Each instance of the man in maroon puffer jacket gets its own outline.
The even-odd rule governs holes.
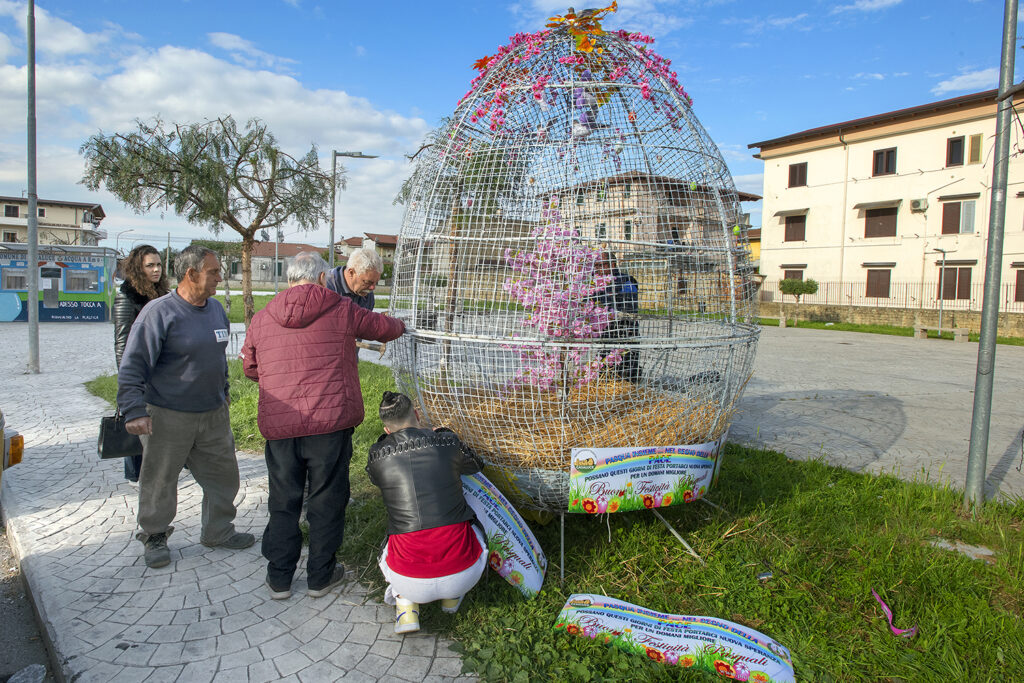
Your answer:
[[[324,286],[328,265],[317,253],[303,251],[294,258],[287,271],[289,287],[274,297],[251,321],[242,351],[245,376],[259,382],[258,427],[267,440],[265,452],[269,478],[269,521],[262,538],[262,553],[268,561],[267,584],[273,599],[285,599],[291,596],[291,582],[300,556],[302,540],[299,524],[304,489],[308,478],[307,520],[309,524],[308,595],[317,598],[327,594],[344,579],[344,567],[336,563],[335,555],[342,542],[346,508],[349,498],[349,464],[352,453],[352,431],[364,418],[355,343],[357,338],[386,342],[398,338],[406,328],[401,321],[365,310]]]

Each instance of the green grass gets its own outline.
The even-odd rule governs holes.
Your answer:
[[[230,323],[239,323],[244,322],[244,300],[240,290],[236,291],[233,290],[231,296],[232,307],[228,317]],[[254,295],[254,313],[262,309],[267,305],[274,295]],[[219,294],[214,297],[226,308],[225,301],[225,296]]]
[[[909,337],[913,336],[913,327],[890,326],[873,324],[858,324],[852,323],[797,320],[787,318],[787,325],[799,328],[836,330]],[[997,344],[1024,346],[1024,338],[1016,337],[997,337]],[[765,326],[778,326],[780,321],[776,318],[760,318],[760,325]],[[979,341],[980,335],[976,333],[968,333],[969,341],[974,342]],[[940,336],[944,339],[953,340],[952,332],[945,332]],[[940,338],[937,332],[933,330],[928,332],[929,338],[935,339]]]
[[[975,518],[961,513],[961,493],[935,484],[850,472],[816,462],[792,461],[778,453],[728,445],[719,485],[709,496],[723,511],[698,503],[664,508],[662,513],[708,563],[699,566],[653,515],[642,511],[612,514],[606,519],[567,514],[565,585],[559,585],[559,524],[531,524],[549,558],[548,578],[538,598],[528,602],[490,570],[466,599],[458,615],[445,615],[434,605],[423,606],[423,628],[452,635],[468,669],[494,681],[570,680],[689,681],[720,680],[712,676],[668,667],[551,629],[565,599],[575,591],[603,594],[663,612],[724,618],[759,630],[791,649],[799,681],[1004,681],[1020,679],[1024,661],[1024,502],[988,502]],[[374,560],[386,532],[384,508],[364,472],[366,449],[382,431],[375,409],[382,391],[393,386],[389,369],[365,363],[359,365],[367,417],[355,433],[351,471],[353,494],[341,556],[377,592],[383,588]],[[254,390],[240,388],[237,367],[232,368],[232,418],[239,444],[254,448]],[[986,546],[997,553],[990,564],[930,546],[938,538]],[[873,587],[892,608],[897,628],[919,627],[918,635],[910,641],[893,636],[870,592]],[[772,571],[772,578],[759,582],[758,573]],[[88,384],[109,387],[109,377]]]

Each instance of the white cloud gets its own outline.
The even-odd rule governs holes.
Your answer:
[[[363,57],[366,55],[367,51],[365,47],[361,45],[357,45],[354,50],[357,57]]]
[[[885,75],[878,73],[869,73],[861,72],[854,75],[854,79],[871,80],[885,80]]]
[[[369,231],[398,232],[403,209],[390,204],[411,167],[402,155],[416,149],[430,126],[421,118],[381,109],[365,98],[355,97],[339,89],[310,89],[297,77],[267,69],[292,62],[270,54],[238,36],[222,33],[209,35],[211,42],[228,51],[239,63],[199,50],[167,45],[156,49],[116,43],[117,50],[84,51],[84,41],[77,48],[41,54],[37,66],[38,174],[41,197],[101,202],[108,216],[103,226],[109,230],[139,227],[139,232],[200,236],[208,234],[205,228],[189,226],[168,211],[138,216],[105,191],[90,193],[78,183],[85,165],[77,149],[91,134],[135,130],[135,119],[149,120],[157,116],[168,122],[196,122],[231,113],[241,125],[254,116],[264,120],[285,151],[299,157],[317,143],[322,167],[330,167],[330,149],[358,150],[383,156],[374,160],[340,159],[349,173],[349,189],[338,196],[338,237]],[[18,195],[25,187],[25,66],[0,62],[0,194]],[[0,35],[0,51],[22,39],[13,25]],[[65,22],[57,24],[69,39],[96,38]],[[299,239],[326,243],[327,225]],[[24,13],[24,7],[0,0],[0,14]],[[105,29],[107,36],[123,30],[113,24]]]
[[[874,11],[888,8],[902,3],[903,0],[855,0],[854,4],[846,5],[841,5],[834,8],[832,12],[837,13],[847,11]]]
[[[755,16],[733,17],[727,19],[723,22],[727,25],[735,25],[744,26],[748,34],[759,34],[771,30],[783,29],[791,27],[806,30],[806,27],[797,25],[809,16],[807,12],[801,14],[780,17],[776,16],[762,17]]]
[[[940,82],[931,89],[932,94],[938,95],[966,91],[979,91],[994,88],[998,85],[999,71],[996,67],[986,69],[964,72],[959,75]]]
[[[234,34],[219,32],[210,32],[207,36],[211,44],[228,52],[234,61],[244,66],[252,68],[260,67],[280,69],[286,65],[295,64],[295,60],[277,56],[259,49],[252,42]]]
[[[93,53],[98,46],[107,43],[110,38],[109,34],[101,33],[87,33],[70,23],[54,16],[41,7],[35,6],[35,25],[36,47],[38,53],[61,56]],[[20,33],[21,41],[25,38],[27,26],[27,7],[24,3],[0,0],[0,16],[9,16],[15,19]]]

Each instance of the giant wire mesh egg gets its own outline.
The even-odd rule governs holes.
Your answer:
[[[667,61],[650,49],[651,38],[634,33],[600,31],[601,12],[570,13],[538,33],[517,35],[493,57],[480,60],[471,90],[415,157],[415,169],[399,196],[406,209],[396,252],[390,312],[406,321],[409,332],[391,345],[396,384],[412,396],[434,425],[451,427],[484,458],[492,477],[518,505],[540,510],[565,511],[572,448],[664,446],[712,442],[724,434],[753,362],[759,330],[751,317],[756,286],[740,216],[739,197],[719,151],[700,124]]]

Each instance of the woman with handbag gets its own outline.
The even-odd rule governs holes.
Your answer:
[[[120,265],[125,278],[118,291],[113,305],[114,345],[117,366],[120,367],[122,355],[131,329],[143,307],[152,300],[167,294],[171,290],[161,260],[159,251],[151,245],[139,245],[133,249]],[[138,482],[141,465],[141,456],[131,456],[124,458],[124,477],[131,482]]]

